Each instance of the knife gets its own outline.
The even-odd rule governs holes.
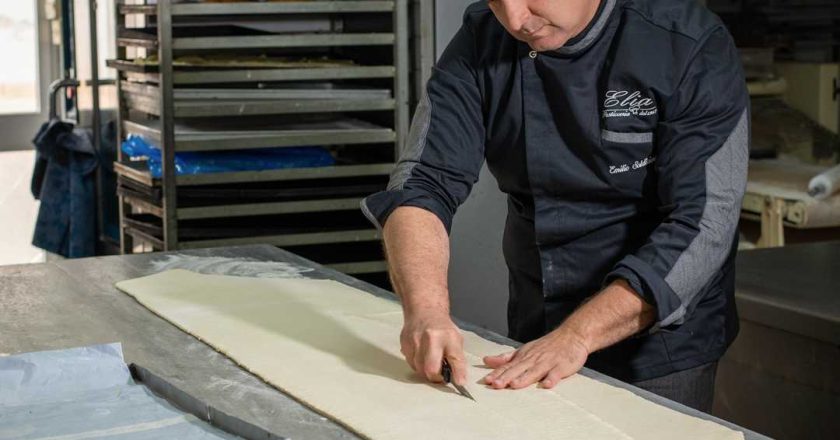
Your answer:
[[[461,395],[474,401],[475,400],[465,387],[456,384],[451,381],[452,377],[452,372],[451,367],[447,360],[443,359],[442,369],[441,373],[446,384],[452,384]]]

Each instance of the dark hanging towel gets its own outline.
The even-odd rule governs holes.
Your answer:
[[[88,130],[74,129],[73,125],[53,118],[43,125],[33,141],[37,153],[31,188],[34,197],[41,202],[32,245],[69,258],[94,256],[96,247],[96,204],[95,173],[98,161]]]

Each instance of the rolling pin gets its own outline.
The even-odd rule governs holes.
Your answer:
[[[812,178],[809,184],[808,195],[817,199],[823,199],[827,198],[839,190],[840,190],[840,164]]]

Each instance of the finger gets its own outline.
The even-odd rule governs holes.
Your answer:
[[[404,353],[409,364],[414,371],[422,374],[422,363],[417,362],[418,358],[422,350],[420,337],[416,335],[411,335],[407,340]]]
[[[496,368],[484,377],[483,382],[488,385],[492,385],[493,380],[494,381],[505,372],[514,364],[516,359],[518,358],[519,354],[515,353],[514,354],[509,362],[502,364]],[[497,357],[506,356],[508,354],[498,355]]]
[[[422,347],[424,349],[418,358],[419,358],[419,362],[420,370],[429,382],[439,383],[443,381],[441,374],[443,355],[443,349],[441,345],[435,341],[430,340]]]
[[[551,364],[539,363],[534,365],[530,368],[511,381],[509,385],[511,389],[520,389],[528,387],[538,382],[542,379],[545,378],[551,369]]]
[[[533,361],[529,359],[518,360],[514,360],[509,367],[502,374],[497,376],[493,381],[491,385],[494,388],[499,389],[508,387],[511,381],[518,377],[534,365]]]
[[[490,373],[485,376],[482,380],[486,385],[492,385],[493,381],[500,375],[504,373],[509,367],[508,365],[504,365],[494,370]]]
[[[512,350],[511,352],[505,353],[499,355],[491,356],[487,356],[483,358],[485,365],[491,368],[496,369],[501,367],[509,362],[513,359],[517,352]]]
[[[415,349],[416,345],[409,341],[401,341],[401,351],[408,365],[416,372],[418,371],[415,365],[414,359],[415,357]]]
[[[551,389],[557,385],[561,381],[571,375],[566,372],[566,370],[559,367],[554,367],[556,368],[551,369],[545,377],[540,384],[543,388]]]
[[[419,334],[414,335],[414,351],[412,361],[415,371],[421,376],[425,378],[424,369],[424,365],[426,353],[428,349],[428,345]]]
[[[425,378],[425,374],[423,369],[425,358],[425,354],[426,348],[418,344],[415,348],[414,354],[412,360],[413,367],[416,373]]]
[[[463,350],[460,344],[453,349],[445,354],[447,360],[452,368],[453,382],[458,385],[463,386],[467,384],[467,367]]]

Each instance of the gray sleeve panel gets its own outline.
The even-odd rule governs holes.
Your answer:
[[[720,269],[731,249],[733,236],[737,228],[741,204],[745,191],[749,152],[749,115],[745,108],[738,123],[724,144],[705,164],[706,184],[706,202],[699,224],[700,231],[688,247],[679,257],[669,273],[665,276],[665,281],[677,295],[682,303],[680,307],[659,323],[661,327],[681,323],[688,306],[715,272]]]
[[[411,175],[412,170],[419,162],[427,143],[427,137],[431,119],[432,105],[428,95],[428,91],[424,89],[424,92],[417,107],[405,145],[401,153],[397,164],[391,175],[387,190],[402,190]]]
[[[469,21],[465,20],[464,24],[447,47],[434,69],[416,110],[410,130],[386,190],[371,195],[362,202],[362,211],[378,227],[382,227],[391,213],[398,208],[405,206],[424,209],[436,215],[449,231],[454,213],[468,196],[484,161],[484,139],[486,134],[475,48],[475,36]]]
[[[713,30],[701,41],[675,86],[660,107],[661,116],[653,137],[658,155],[655,165],[657,193],[656,206],[663,215],[662,221],[650,234],[646,242],[616,263],[613,269],[605,278],[605,283],[620,278],[626,279],[641,297],[656,307],[656,328],[680,325],[690,318],[695,306],[727,262],[736,232],[747,172],[749,133],[749,99],[737,50],[727,30],[721,27]]]

